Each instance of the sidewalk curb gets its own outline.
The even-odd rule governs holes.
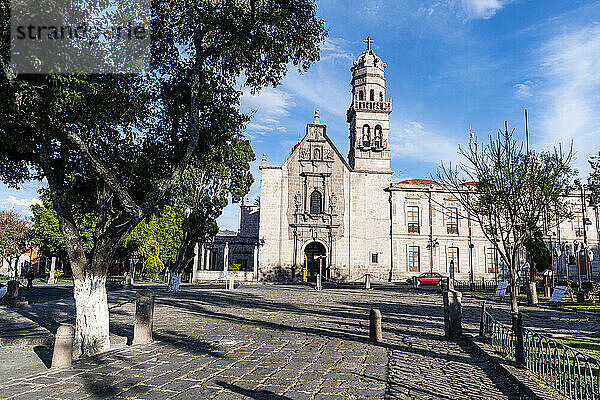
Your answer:
[[[524,370],[516,367],[510,362],[503,359],[499,356],[486,344],[478,337],[465,334],[464,338],[473,348],[477,354],[481,355],[489,361],[494,367],[497,370],[515,384],[526,394],[533,400],[566,400],[566,398],[560,394],[554,389],[548,386],[542,386],[531,378]]]

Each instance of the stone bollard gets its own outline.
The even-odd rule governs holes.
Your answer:
[[[371,287],[370,274],[366,274],[365,277],[365,289],[369,290]]]
[[[370,309],[370,327],[369,336],[371,341],[376,342],[382,342],[382,320],[381,313],[379,309]]]
[[[318,290],[322,290],[321,274],[317,274],[316,277],[316,285],[315,289]]]
[[[444,313],[444,317],[445,337],[452,340],[462,338],[462,293],[454,290],[443,291]]]
[[[235,288],[235,282],[233,278],[229,278],[227,281],[227,289],[230,290],[234,290]]]
[[[73,355],[73,345],[75,333],[75,329],[73,325],[67,324],[59,325],[55,338],[52,360],[51,368],[65,368],[71,366]]]
[[[19,287],[20,282],[16,280],[12,280],[7,282],[7,291],[5,295],[6,298],[16,298],[18,297]]]
[[[152,342],[153,312],[154,307],[153,296],[152,292],[147,290],[136,292],[136,309],[134,329],[134,335],[133,344],[146,344]]]

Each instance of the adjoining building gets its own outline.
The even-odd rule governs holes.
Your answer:
[[[224,265],[244,259],[245,273],[240,278],[256,280],[312,280],[318,272],[327,279],[346,282],[361,280],[367,273],[375,280],[401,280],[429,271],[448,275],[450,264],[454,265],[456,278],[461,280],[502,279],[508,274],[493,246],[485,237],[479,225],[466,218],[451,194],[436,182],[424,179],[413,179],[392,183],[389,115],[392,111],[392,99],[386,99],[385,63],[369,48],[352,64],[352,99],[347,112],[350,147],[347,161],[340,153],[327,134],[327,126],[320,122],[318,111],[307,126],[306,132],[282,166],[269,166],[264,154],[261,166],[260,206],[242,205],[239,233],[231,236],[221,235],[201,247],[201,271],[194,276],[216,277],[225,275]],[[597,208],[581,202],[578,192],[571,197],[575,218],[571,221],[565,221],[546,236],[556,274],[576,280],[579,273],[591,278],[600,273],[598,247],[600,231]],[[589,252],[580,252],[581,258],[575,257],[574,241],[584,242],[584,233]],[[219,269],[221,274],[206,272]]]

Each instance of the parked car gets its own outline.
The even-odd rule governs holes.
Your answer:
[[[442,276],[441,274],[434,272],[426,272],[428,273],[424,273],[417,277],[418,284],[421,285],[440,285],[443,283],[447,283],[448,277]]]

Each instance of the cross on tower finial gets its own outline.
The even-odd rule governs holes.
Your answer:
[[[367,44],[367,51],[370,51],[370,47],[371,43],[375,42],[369,37],[371,36],[367,36],[366,40],[362,40],[364,41],[362,42]]]

